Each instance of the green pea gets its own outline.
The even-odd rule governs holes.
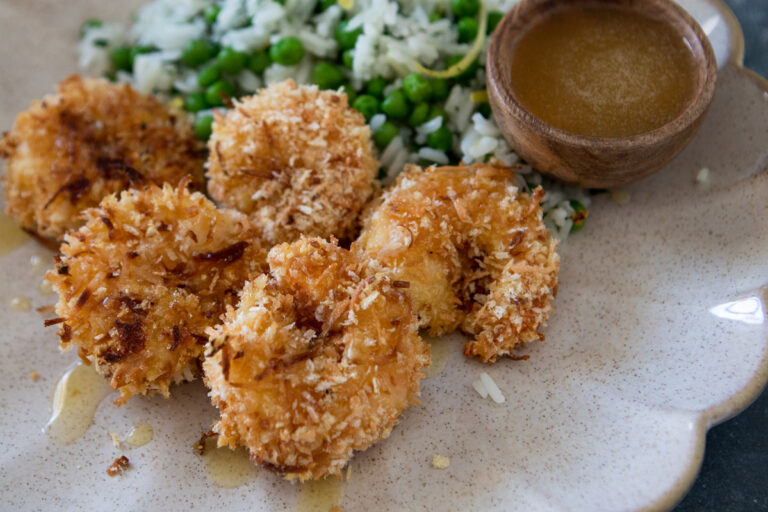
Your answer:
[[[374,142],[380,150],[384,150],[399,132],[399,127],[388,121],[381,125],[378,130],[373,135]]]
[[[368,94],[378,98],[382,98],[384,90],[387,86],[387,82],[384,78],[379,76],[372,79],[366,84],[366,91]]]
[[[191,93],[185,98],[184,107],[186,111],[194,113],[205,109],[209,107],[205,97],[205,93]]]
[[[317,85],[321,89],[335,89],[343,85],[344,77],[340,69],[334,65],[324,61],[319,61],[313,68],[311,72],[310,79],[312,83]]]
[[[478,32],[478,23],[473,17],[463,17],[457,22],[458,36],[459,34],[458,41],[461,43],[468,43],[474,41]]]
[[[452,11],[456,17],[474,16],[478,13],[479,9],[479,0],[451,0],[450,4]]]
[[[210,25],[214,24],[221,10],[221,7],[216,5],[212,5],[208,7],[203,11],[203,18],[206,23]]]
[[[262,74],[271,63],[272,62],[267,51],[263,51],[252,54],[248,60],[247,66],[249,70],[256,74]]]
[[[443,79],[432,79],[430,83],[432,94],[432,99],[435,101],[443,101],[447,99],[449,95],[450,89],[448,80]]]
[[[353,69],[354,59],[354,49],[345,50],[342,54],[342,64],[348,69]]]
[[[104,24],[101,20],[97,19],[87,19],[81,26],[79,32],[81,39],[89,29],[94,28],[100,27]]]
[[[269,55],[272,61],[285,66],[291,66],[299,63],[304,57],[305,50],[300,40],[294,37],[284,37],[272,46],[269,48]]]
[[[370,119],[379,112],[380,106],[378,99],[371,95],[367,94],[364,94],[357,97],[353,104],[353,108],[359,111],[365,118],[366,122],[370,122]]]
[[[328,8],[337,3],[337,0],[321,0],[318,4],[320,10],[323,11],[327,10]]]
[[[456,80],[460,82],[465,82],[474,78],[478,68],[479,68],[479,63],[476,58],[463,72],[456,77]],[[460,61],[463,57],[463,55],[454,55],[446,58],[446,68],[449,68]]]
[[[447,114],[445,110],[440,106],[435,104],[430,107],[429,115],[427,120],[431,120],[437,117],[442,117],[445,123],[447,119]]]
[[[111,60],[114,70],[131,71],[132,67],[131,48],[126,46],[120,46],[115,48],[111,52]]]
[[[348,21],[344,20],[338,24],[334,31],[334,36],[342,50],[346,50],[354,48],[355,45],[358,38],[364,30],[360,27],[350,31],[347,30]]]
[[[452,136],[450,130],[444,126],[443,126],[427,135],[427,145],[432,148],[443,151],[449,151],[452,146]]]
[[[231,47],[224,47],[218,54],[216,58],[218,64],[221,71],[230,74],[237,74],[244,68],[247,62],[247,57],[245,53],[238,51]]]
[[[494,30],[503,17],[503,13],[498,11],[490,11],[487,16],[487,26],[486,30],[487,34],[491,34]]]
[[[196,39],[188,42],[182,50],[180,60],[186,65],[190,67],[196,67],[205,63],[216,55],[217,45],[209,41],[202,39]]]
[[[208,104],[213,107],[218,106],[223,106],[225,103],[225,98],[231,98],[234,94],[234,86],[223,80],[219,80],[208,87],[205,92],[205,99]]]
[[[347,102],[350,107],[352,107],[357,97],[357,93],[353,87],[348,83],[343,84],[343,90],[347,97]]]
[[[425,102],[429,100],[432,92],[430,82],[423,76],[417,73],[411,73],[404,78],[402,87],[408,99],[415,103]]]
[[[426,122],[428,118],[430,110],[430,105],[427,103],[420,103],[415,106],[410,115],[408,119],[408,124],[413,127],[419,126]]]
[[[389,93],[384,99],[381,104],[382,111],[390,117],[394,119],[403,119],[407,117],[409,112],[409,105],[406,96],[402,90],[398,89]]]
[[[220,77],[220,70],[216,64],[212,64],[205,67],[198,72],[197,79],[199,85],[203,87],[207,87],[217,81]]]
[[[569,202],[574,211],[572,215],[573,224],[570,232],[576,232],[582,229],[585,223],[587,216],[588,212],[586,208],[580,201],[576,200],[570,200]]]
[[[197,138],[201,140],[206,140],[211,137],[212,130],[213,116],[209,114],[205,114],[207,115],[200,116],[195,120],[194,127],[194,131]]]

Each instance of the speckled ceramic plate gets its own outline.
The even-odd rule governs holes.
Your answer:
[[[624,510],[669,508],[685,493],[700,466],[707,428],[737,413],[759,393],[768,375],[765,309],[768,274],[768,87],[765,80],[740,67],[744,42],[734,16],[717,0],[684,0],[682,4],[694,14],[711,38],[721,67],[715,100],[702,130],[681,156],[660,173],[626,189],[630,202],[621,205],[604,196],[596,199],[587,228],[563,245],[561,285],[545,343],[530,346],[528,362],[503,361],[489,368],[461,357],[458,339],[442,340],[452,344],[444,371],[422,383],[423,405],[409,409],[391,437],[353,459],[351,478],[333,489],[344,510]],[[214,485],[209,474],[219,461],[201,460],[191,447],[215,416],[200,382],[177,387],[173,400],[136,398],[120,409],[105,400],[97,408],[93,425],[81,438],[63,448],[51,443],[42,429],[49,417],[51,392],[58,378],[77,356],[58,352],[53,331],[44,329],[38,312],[17,312],[7,306],[15,296],[28,296],[35,307],[51,304],[55,298],[37,291],[45,267],[29,264],[35,254],[49,265],[53,256],[33,240],[0,257],[0,347],[0,500],[3,509],[154,509],[307,510],[307,490],[245,465],[240,488],[226,489]],[[0,3],[0,127],[9,128],[15,114],[75,69],[74,41],[79,23],[87,17],[124,18],[137,2],[5,0]],[[155,439],[143,447],[115,449],[107,433],[123,435],[139,422],[152,424]],[[481,371],[488,371],[508,398],[502,406],[480,398],[470,385]],[[130,458],[133,467],[120,478],[108,478],[104,469],[122,452]],[[433,454],[450,456],[450,468],[440,471],[429,467]],[[703,166],[711,170],[709,185],[697,184],[695,177]]]

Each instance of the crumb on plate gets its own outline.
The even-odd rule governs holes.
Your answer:
[[[107,468],[106,472],[110,477],[114,477],[119,475],[123,473],[130,465],[130,461],[126,456],[122,455],[121,457],[115,458],[111,465]]]
[[[445,456],[439,455],[434,455],[432,459],[431,466],[435,469],[443,470],[448,468],[450,465],[450,458]]]

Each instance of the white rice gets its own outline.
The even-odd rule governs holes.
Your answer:
[[[386,121],[386,115],[382,114],[377,114],[371,117],[369,124],[370,128],[372,132],[376,132]]]
[[[488,391],[480,378],[472,382],[473,387],[480,395],[484,399],[488,397]]]
[[[485,371],[480,374],[480,380],[487,392],[490,397],[495,403],[500,404],[505,402],[505,398],[501,391],[495,382]]]
[[[700,185],[706,185],[709,183],[710,175],[710,169],[706,168],[701,168],[698,172],[696,176],[696,182]]]
[[[442,165],[446,165],[450,163],[450,160],[447,154],[443,151],[428,147],[421,147],[417,153],[419,158]]]

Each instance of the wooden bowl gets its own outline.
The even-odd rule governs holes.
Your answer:
[[[487,88],[494,117],[501,131],[513,149],[531,165],[545,173],[570,183],[592,188],[609,188],[632,182],[659,170],[679,153],[690,141],[697,131],[713,98],[717,71],[715,55],[708,39],[695,20],[671,0],[523,0],[504,16],[492,36],[487,57]],[[686,38],[693,51],[697,75],[697,82],[693,98],[685,110],[676,118],[659,128],[636,135],[612,138],[604,138],[579,135],[562,130],[544,122],[527,111],[516,98],[511,85],[511,53],[516,43],[528,28],[555,9],[579,4],[623,6],[636,9],[653,17],[666,21]]]

